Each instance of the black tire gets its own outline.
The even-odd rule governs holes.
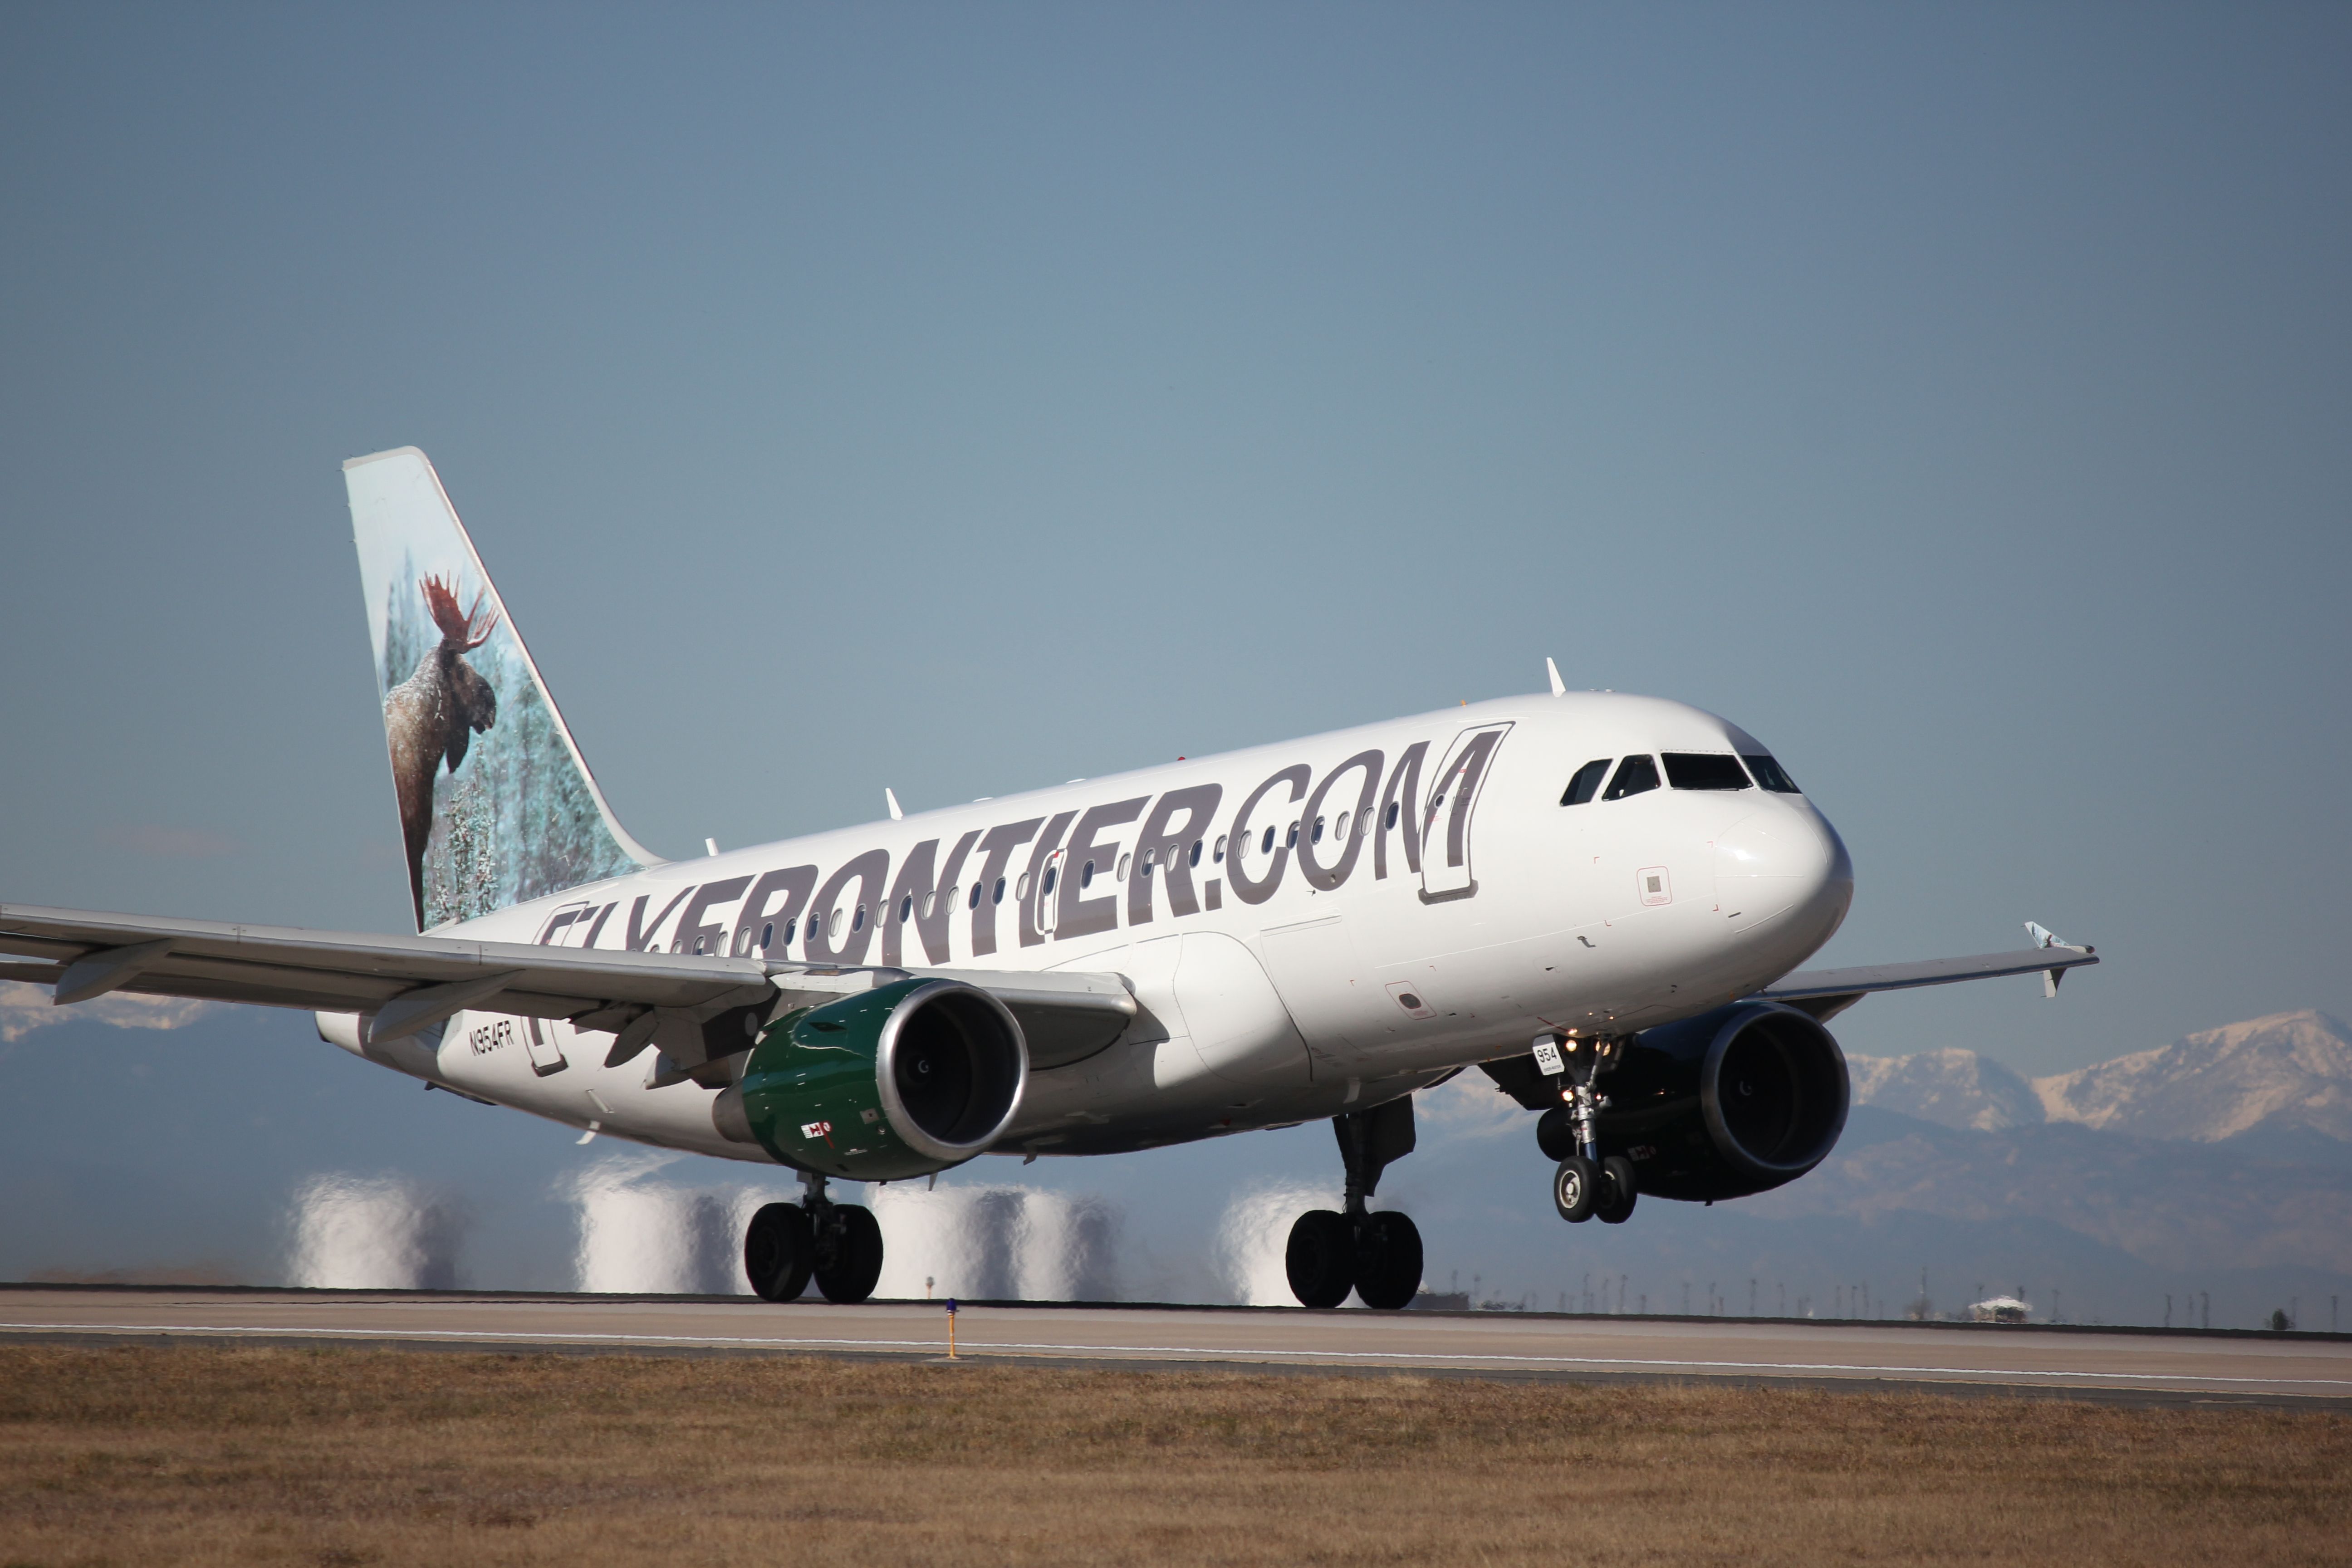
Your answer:
[[[1595,1163],[1582,1155],[1572,1155],[1559,1163],[1555,1174],[1554,1188],[1555,1205],[1561,1217],[1570,1223],[1581,1223],[1591,1217],[1600,1194],[1601,1176]]]
[[[1408,1215],[1392,1210],[1367,1215],[1357,1237],[1355,1289],[1367,1307],[1390,1311],[1408,1306],[1420,1288],[1423,1266],[1423,1247],[1417,1227]]]
[[[836,1205],[832,1208],[832,1223],[837,1228],[831,1258],[814,1269],[815,1281],[825,1299],[837,1304],[852,1304],[867,1300],[876,1287],[884,1259],[884,1244],[878,1225],[869,1210],[860,1205]]]
[[[1539,1118],[1536,1130],[1537,1142],[1545,1158],[1557,1162],[1580,1152],[1569,1114],[1564,1107],[1556,1106],[1545,1110]]]
[[[806,1214],[796,1205],[778,1203],[761,1206],[748,1224],[744,1245],[744,1268],[754,1291],[766,1300],[781,1302],[799,1299],[809,1283],[814,1258],[814,1237]]]
[[[1301,1215],[1292,1227],[1286,1252],[1286,1271],[1294,1294],[1302,1305],[1313,1308],[1339,1307],[1355,1285],[1356,1251],[1349,1226],[1340,1214],[1327,1210],[1313,1210]]]
[[[1638,1180],[1633,1163],[1622,1155],[1612,1155],[1601,1161],[1601,1194],[1595,1206],[1595,1214],[1604,1224],[1622,1224],[1633,1215],[1638,1194]]]

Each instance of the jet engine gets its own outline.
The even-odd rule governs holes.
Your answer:
[[[981,1153],[1001,1136],[1019,1108],[1029,1068],[1023,1029],[1001,1001],[979,987],[957,981],[907,979],[819,1006],[786,1012],[762,1028],[737,1083],[723,1091],[713,1107],[714,1123],[736,1142],[756,1142],[784,1164],[859,1182],[901,1179],[950,1168]]]
[[[1729,1198],[1767,1191],[1804,1174],[1826,1158],[1843,1130],[1850,1103],[1850,1080],[1843,1055],[1829,1031],[1807,1014],[1780,1004],[1749,1001],[1643,1032],[1597,1085],[1609,1102],[1595,1121],[1602,1152],[1631,1157],[1644,1194],[1690,1200]]]

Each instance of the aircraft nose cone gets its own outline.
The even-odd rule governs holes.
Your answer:
[[[1743,817],[1717,837],[1716,844],[1717,903],[1735,929],[1746,931],[1795,911],[1809,924],[1825,921],[1832,930],[1842,918],[1852,897],[1853,869],[1843,844],[1830,825],[1815,812],[1796,806],[1777,807]]]

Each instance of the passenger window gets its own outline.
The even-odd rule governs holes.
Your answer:
[[[1766,790],[1777,793],[1798,794],[1803,793],[1782,766],[1770,755],[1748,755],[1743,759],[1759,784]]]
[[[1006,889],[1006,879],[1001,876],[994,883],[992,897],[992,904],[1001,905],[1004,899]]]
[[[1635,755],[1624,759],[1603,795],[1603,801],[1613,801],[1660,788],[1660,781],[1654,761],[1648,755]]]
[[[1562,805],[1576,805],[1589,803],[1598,792],[1613,759],[1598,759],[1586,763],[1572,776],[1560,800]]]
[[[1736,756],[1712,753],[1664,753],[1663,757],[1669,783],[1675,789],[1702,791],[1738,791],[1751,787],[1750,782]]]
[[[795,939],[797,924],[797,916],[786,921],[784,931],[784,944],[788,950]]]
[[[976,910],[983,894],[983,885],[976,881],[969,894],[968,909]],[[1000,878],[998,884],[1000,900],[1001,900],[1002,880]]]
[[[760,941],[760,948],[763,952],[771,947],[774,931],[773,922],[767,922],[762,929]]]
[[[1261,847],[1261,853],[1271,853],[1274,846],[1276,829],[1274,826],[1269,825],[1265,831]]]
[[[1311,843],[1319,844],[1323,841],[1326,824],[1326,819],[1320,816],[1314,819],[1310,834]]]
[[[1202,840],[1195,839],[1192,843],[1189,852],[1188,864],[1192,867],[1197,867],[1200,862],[1203,846]],[[1223,840],[1220,839],[1220,859],[1222,857],[1222,847]]]
[[[1391,802],[1387,809],[1383,824],[1383,831],[1394,829],[1398,823],[1401,812],[1401,803]]]
[[[1299,822],[1294,821],[1288,827],[1285,842],[1285,847],[1295,847],[1297,844],[1299,834]]]

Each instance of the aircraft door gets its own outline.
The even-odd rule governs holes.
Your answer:
[[[536,939],[538,945],[578,946],[582,944],[593,918],[593,904],[582,900],[562,906],[551,913]]]
[[[556,1037],[557,1031],[572,1028],[567,1021],[526,1018],[524,1033],[528,1056],[534,1072],[542,1078],[565,1069],[568,1061]]]
[[[1050,856],[1033,892],[1034,902],[1034,919],[1037,931],[1049,935],[1055,931],[1060,878],[1066,873],[1065,850],[1056,849]]]
[[[564,1021],[531,1017],[522,1020],[526,1053],[534,1073],[542,1078],[565,1069],[569,1064],[557,1037],[557,1031],[571,1028]],[[553,912],[537,938],[540,945],[579,947],[584,945],[593,922],[595,905],[584,901],[564,905]]]
[[[1433,777],[1422,812],[1421,844],[1422,902],[1430,903],[1473,897],[1477,888],[1472,859],[1472,824],[1476,803],[1497,748],[1512,725],[1506,721],[1465,730],[1456,737]]]

